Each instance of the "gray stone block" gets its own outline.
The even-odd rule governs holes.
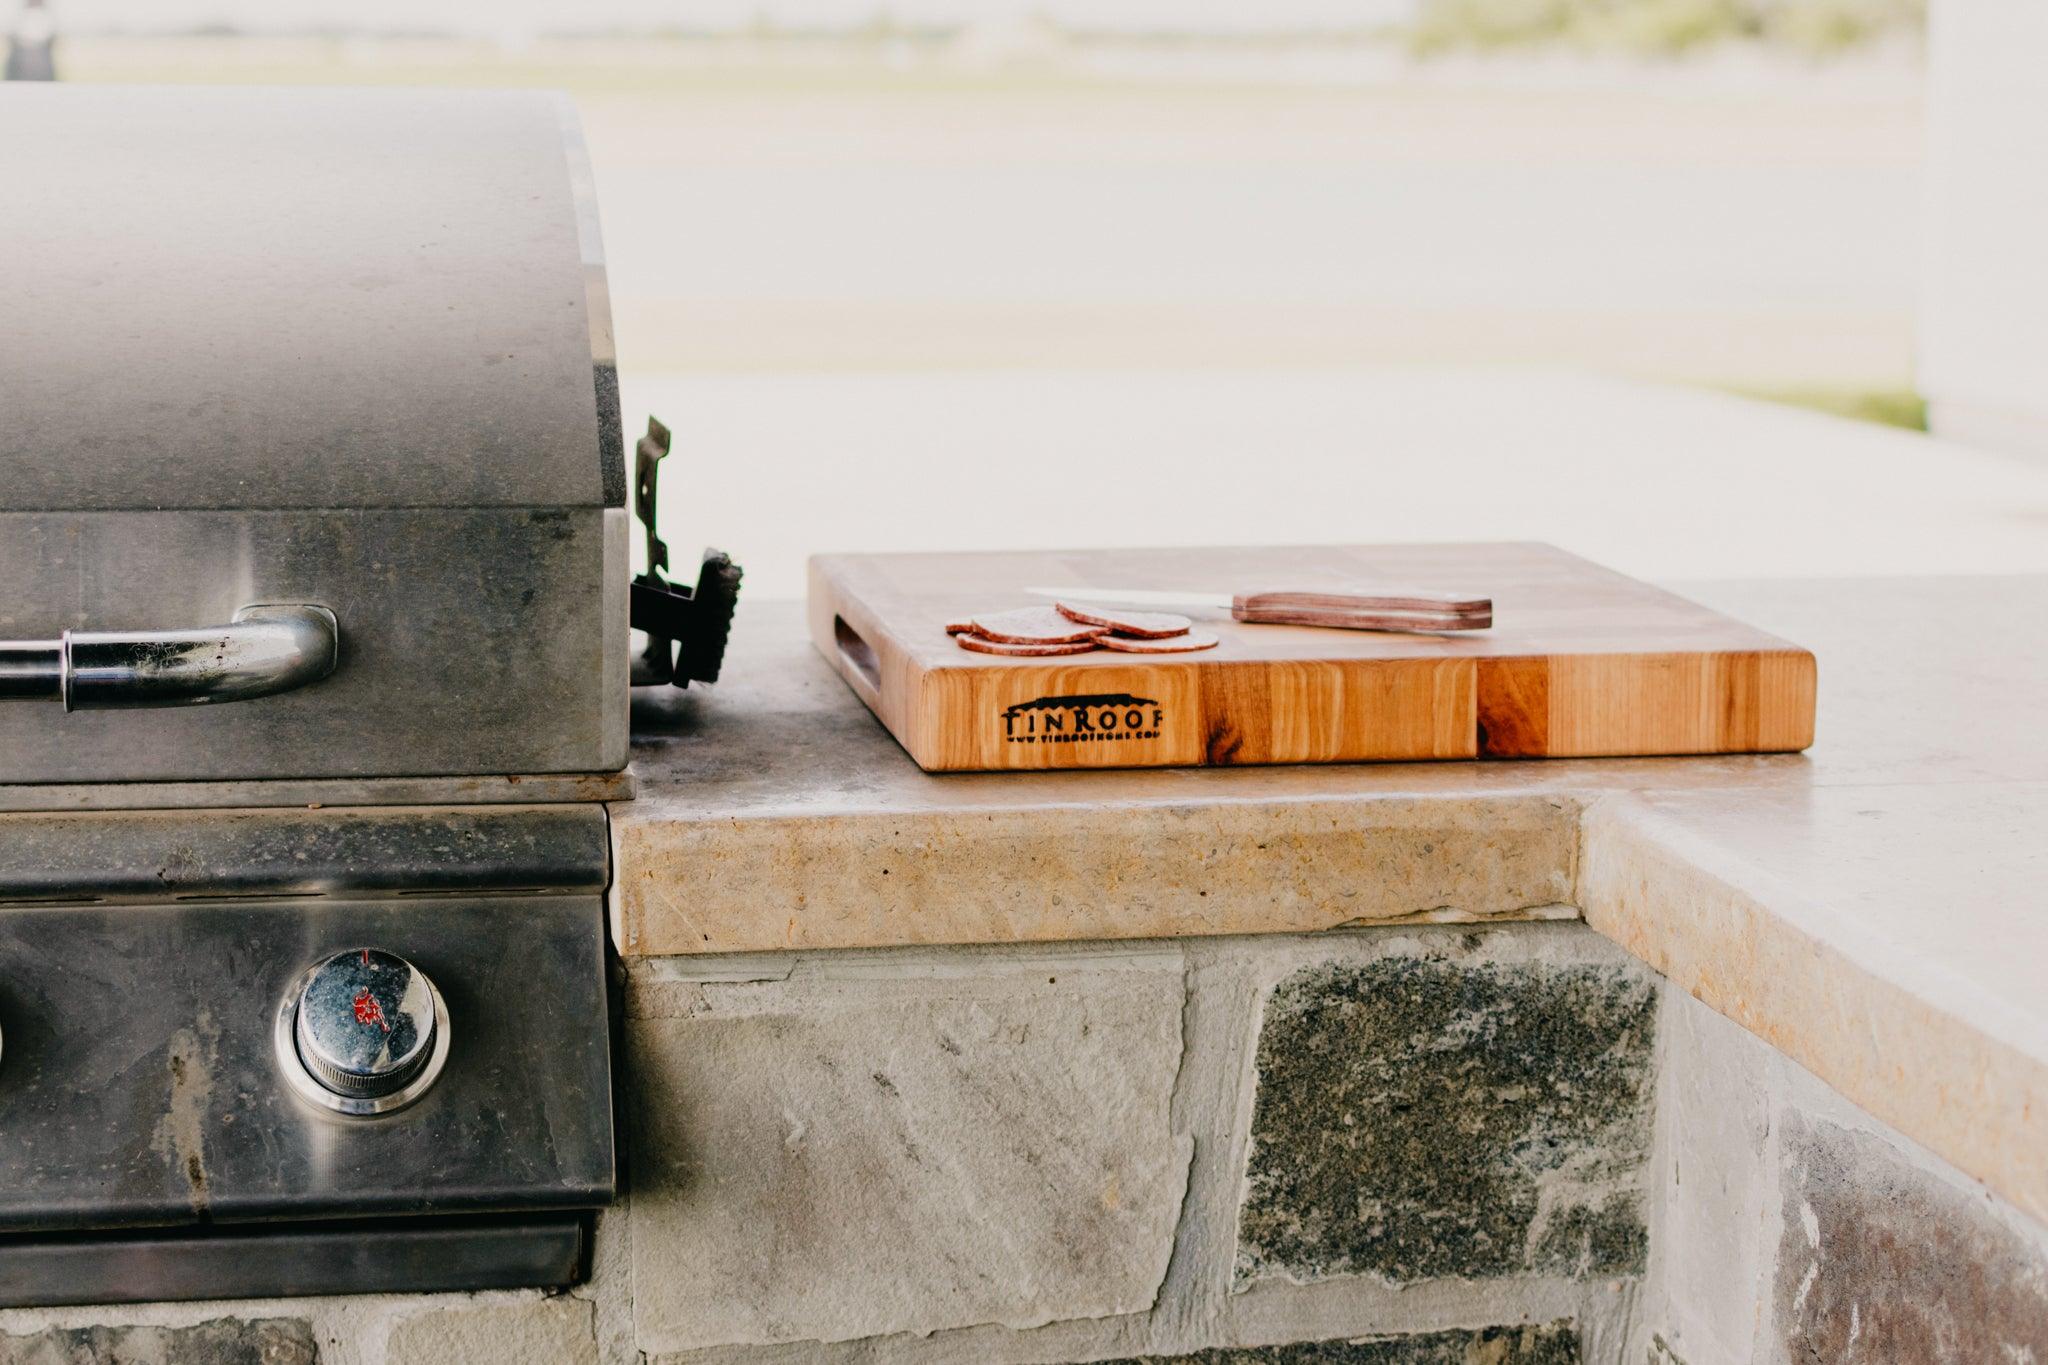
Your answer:
[[[1772,1148],[1774,1084],[1779,1074],[1779,1057],[1767,1044],[1683,992],[1668,992],[1660,1024],[1660,1218],[1654,1215],[1643,1330],[1649,1336],[1643,1351],[1654,1365],[1752,1365],[1759,1335],[1759,1303],[1769,1276],[1766,1224],[1778,1201],[1778,1181]]]
[[[459,1362],[488,1362],[492,1365],[596,1365],[598,1357],[592,1304],[581,1299],[557,1296],[504,1303],[475,1303],[462,1307],[438,1308],[406,1318],[393,1327],[387,1342],[385,1365],[455,1365]]]
[[[1362,1273],[1391,1282],[1536,1274],[1581,1277],[1632,1275],[1643,1271],[1647,1244],[1642,1188],[1651,1136],[1656,989],[1648,973],[1623,965],[1389,957],[1361,964],[1327,962],[1281,982],[1269,999],[1257,1051],[1258,1080],[1239,1229],[1237,1279],[1279,1274],[1298,1281]]]
[[[1976,1188],[1967,1190],[1912,1162],[1878,1137],[1793,1113],[1783,1129],[1784,1213],[1772,1303],[1781,1361],[1826,1361],[1833,1365],[1977,1365],[1981,1362],[2048,1361],[2048,1250],[1994,1213],[1989,1195]]]
[[[1221,1348],[1180,1355],[1133,1358],[1105,1365],[1580,1365],[1579,1335],[1571,1323],[1550,1324],[1250,1347]]]
[[[24,1335],[0,1334],[0,1365],[313,1365],[320,1355],[308,1320],[271,1318],[247,1320],[223,1317],[188,1326],[97,1325],[77,1328],[50,1328]]]
[[[1169,1104],[1179,1062],[1184,988],[1177,954],[1138,954],[1117,964],[986,960],[970,970],[893,972],[853,962],[843,978],[700,985],[689,1004],[672,992],[640,991],[644,1005],[688,1014],[628,1021],[639,1117],[631,1230],[638,1345],[649,1354],[734,1343],[831,1341],[995,1323],[1018,1327],[1149,1310],[1170,1258],[1192,1143],[1173,1132]]]

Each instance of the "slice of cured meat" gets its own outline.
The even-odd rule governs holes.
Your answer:
[[[972,618],[974,633],[993,641],[1026,644],[1075,643],[1091,639],[1101,628],[1077,622],[1048,607],[1032,607],[1000,612],[977,614]]]
[[[957,644],[964,649],[987,654],[1014,657],[1037,657],[1082,654],[1094,651],[1097,647],[1094,638],[1078,641],[1044,642],[1017,642],[994,640],[970,632],[954,635]]]
[[[1055,611],[1070,620],[1130,637],[1143,638],[1168,638],[1186,634],[1191,628],[1191,618],[1172,613],[1152,612],[1093,606],[1084,607],[1064,602],[1055,602]]]
[[[1219,643],[1219,636],[1203,631],[1191,631],[1185,634],[1164,638],[1135,638],[1112,633],[1103,633],[1095,636],[1097,643],[1112,650],[1134,653],[1170,653],[1198,651],[1214,647]]]
[[[961,635],[975,632],[975,627],[973,621],[969,619],[956,619],[946,623],[945,628],[946,633],[950,635]]]

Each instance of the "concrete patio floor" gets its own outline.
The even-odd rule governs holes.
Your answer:
[[[752,597],[800,597],[807,554],[837,551],[1499,539],[1545,540],[1648,580],[2048,572],[2048,464],[1986,453],[1928,436],[1705,392],[1553,371],[1387,369],[1293,372],[1193,371],[628,375],[622,388],[629,427],[655,412],[678,433],[661,498],[668,539],[686,555],[710,541],[745,563]]]

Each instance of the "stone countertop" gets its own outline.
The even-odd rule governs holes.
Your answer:
[[[1403,921],[1580,917],[1867,1108],[2045,1220],[2048,1213],[2048,846],[2048,723],[2048,577],[1816,580],[1678,586],[1680,591],[1814,649],[1820,661],[1818,740],[1807,755],[953,775],[923,774],[807,644],[798,603],[753,603],[741,614],[722,686],[635,699],[637,799],[614,807],[616,942],[626,956],[1303,931]]]

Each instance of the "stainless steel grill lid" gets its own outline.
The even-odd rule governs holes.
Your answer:
[[[626,712],[625,485],[601,248],[580,139],[565,101],[527,93],[12,86],[0,94],[0,642],[0,698],[0,736],[0,782],[601,771],[624,765]],[[311,609],[332,613],[331,660],[311,636],[280,662],[270,632],[234,630],[254,613]],[[254,689],[225,656],[246,654],[249,642],[287,685]]]

